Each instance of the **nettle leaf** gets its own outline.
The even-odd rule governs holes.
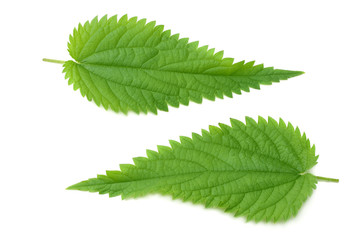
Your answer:
[[[99,175],[95,178],[84,181],[69,187],[68,189],[95,192],[113,197],[121,195],[123,199],[134,198],[149,194],[158,193],[165,195],[170,195],[175,199],[203,204],[207,207],[222,209],[237,216],[245,216],[247,220],[279,222],[284,221],[297,214],[302,204],[312,193],[318,180],[338,182],[338,179],[333,179],[315,176],[307,172],[318,162],[315,153],[315,147],[310,145],[310,141],[296,128],[280,119],[279,123],[270,117],[267,121],[259,116],[258,122],[246,117],[246,124],[231,118],[231,126],[219,123],[220,127],[210,126],[208,131],[203,130],[201,135],[193,133],[192,138],[180,137],[180,142],[170,141],[171,147],[158,146],[158,152],[147,150],[147,157],[140,157],[134,158],[134,165],[128,164],[120,164],[121,171],[107,171],[105,175]]]
[[[143,112],[149,112],[157,113],[157,110],[168,111],[168,105],[176,107],[180,104],[188,105],[190,101],[201,103],[204,98],[211,100],[216,98],[231,97],[233,93],[239,94],[243,91],[248,92],[250,88],[260,89],[260,84],[268,85],[299,75],[304,72],[281,70],[252,63],[243,61],[235,63],[233,58],[223,58],[223,51],[217,52],[207,46],[198,47],[198,42],[188,42],[188,38],[179,38],[179,34],[171,35],[170,30],[164,31],[164,26],[156,25],[154,21],[146,23],[146,19],[139,20],[135,17],[129,19],[125,15],[118,20],[117,16],[109,17],[105,16],[98,21],[97,17],[74,30],[68,45],[68,49],[71,56],[75,61],[62,61],[43,59],[51,62],[64,63],[64,71],[69,84],[73,84],[75,90],[80,89],[81,94],[106,109],[110,108],[116,112],[120,111],[126,113],[131,110],[136,113]]]

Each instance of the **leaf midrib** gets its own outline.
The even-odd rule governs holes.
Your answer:
[[[138,182],[150,180],[158,178],[165,178],[170,177],[187,175],[194,174],[200,174],[190,180],[193,180],[197,178],[203,174],[207,172],[207,171],[198,172],[195,172],[172,175],[148,178],[140,179],[128,181],[117,182],[109,183],[105,183],[91,184],[91,186],[104,185],[104,186],[125,183]],[[297,178],[292,179],[292,180],[273,185],[263,188],[253,190],[239,193],[240,192],[225,194],[221,194],[224,195],[241,194],[245,194],[253,192],[262,191],[268,189],[277,187],[288,183],[297,181],[299,178],[305,176],[305,175],[296,174],[290,173],[286,173],[288,174],[297,175]],[[215,186],[207,187],[210,188],[217,187],[222,184],[218,184]],[[271,172],[273,173],[284,174],[283,172]],[[263,172],[261,171],[246,171],[249,172]],[[225,172],[223,171],[212,171],[215,172]],[[239,179],[235,179],[231,181],[236,181]],[[181,183],[175,183],[177,184],[181,184],[184,182],[179,182]],[[230,172],[232,171],[227,171]],[[241,171],[236,171],[239,172]]]
[[[300,176],[306,175],[305,174],[286,172],[280,172],[264,171],[244,170],[211,170],[207,171],[200,171],[175,174],[158,176],[131,180],[108,183],[90,184],[93,185],[105,185],[112,184],[125,183],[134,182],[145,181],[154,179],[158,179],[172,177],[188,175],[197,174],[202,174],[210,172],[213,173],[221,173],[227,172],[232,173],[237,172],[256,173],[284,174]],[[127,173],[122,172],[121,173],[128,177],[131,177],[126,174]],[[148,170],[150,169],[142,168],[138,169]]]
[[[164,72],[181,74],[194,75],[206,76],[223,77],[245,77],[245,78],[257,76],[263,77],[266,76],[279,76],[284,75],[286,74],[273,72],[270,74],[260,75],[256,73],[257,74],[237,75],[230,75],[220,74],[200,73],[184,72],[180,71],[168,70],[162,70],[149,68],[139,67],[125,66],[111,65],[99,63],[83,62],[76,62],[77,64],[82,65],[93,65],[110,67],[121,68],[129,69],[144,70],[159,72]],[[258,73],[263,71],[266,68],[262,68]],[[254,82],[252,81],[244,81],[247,82]],[[218,67],[222,67],[220,66],[215,66]]]

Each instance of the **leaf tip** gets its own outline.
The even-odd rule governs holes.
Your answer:
[[[282,71],[286,71],[287,78],[290,78],[299,76],[303,74],[305,74],[305,72],[301,71],[295,71],[289,70],[291,71],[286,70],[282,70]]]
[[[76,184],[74,184],[66,188],[66,190],[80,190],[78,186],[80,184],[78,183]]]
[[[301,71],[292,71],[294,76],[295,78],[295,76],[299,76],[305,74],[305,72]]]

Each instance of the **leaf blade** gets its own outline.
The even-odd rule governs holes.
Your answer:
[[[278,124],[272,117],[267,121],[259,116],[258,122],[246,117],[246,124],[231,118],[231,126],[219,123],[220,127],[211,126],[208,131],[203,130],[201,135],[193,133],[192,138],[180,137],[180,142],[170,141],[171,147],[159,146],[157,152],[147,150],[147,157],[134,158],[134,165],[128,164],[120,164],[121,171],[109,171],[104,175],[84,181],[69,187],[68,189],[95,192],[102,194],[108,194],[112,197],[120,195],[124,198],[133,198],[155,193],[159,193],[195,203],[202,203],[206,207],[219,208],[238,216],[245,216],[247,220],[262,221],[285,221],[296,215],[302,204],[311,194],[316,187],[317,179],[314,175],[305,172],[316,163],[317,159],[313,147],[308,144],[308,139],[302,137],[298,129],[293,127],[290,123],[286,125],[281,119]]]
[[[175,107],[181,105],[188,105],[190,101],[197,103],[201,103],[203,99],[215,100],[215,98],[232,97],[232,93],[239,94],[252,88],[259,89],[261,84],[267,85],[300,75],[304,72],[274,69],[270,67],[266,68],[261,64],[255,66],[253,61],[247,63],[243,61],[233,64],[233,58],[223,58],[223,51],[215,53],[214,49],[208,50],[207,46],[198,47],[198,42],[189,43],[187,38],[179,39],[179,34],[171,35],[169,30],[163,31],[163,25],[156,26],[155,22],[146,23],[145,19],[137,20],[137,18],[128,19],[125,14],[118,22],[115,16],[108,19],[106,15],[99,20],[95,18],[90,22],[78,26],[70,37],[68,48],[70,54],[75,60],[74,64],[81,66],[84,72],[82,75],[74,74],[70,77],[72,82],[92,82],[94,87],[100,85],[102,89],[94,89],[90,90],[83,84],[77,86],[88,98],[107,108],[126,113],[130,111],[137,113],[157,112],[157,110],[168,111],[168,105]],[[65,72],[72,71],[67,68],[63,68]],[[114,101],[106,101],[107,97]]]

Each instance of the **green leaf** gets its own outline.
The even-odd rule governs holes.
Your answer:
[[[97,17],[74,30],[68,45],[68,49],[71,56],[75,61],[64,61],[64,71],[69,84],[73,84],[75,90],[80,89],[81,94],[106,109],[110,108],[116,112],[120,111],[126,113],[131,110],[136,113],[143,112],[149,112],[157,113],[157,110],[168,111],[168,105],[176,107],[180,104],[188,105],[190,101],[201,103],[204,98],[211,100],[216,98],[231,97],[233,93],[238,94],[251,88],[259,89],[261,84],[267,85],[299,75],[304,72],[274,69],[270,67],[265,68],[261,65],[256,65],[252,62],[241,61],[233,64],[233,58],[223,58],[223,51],[217,52],[207,46],[198,47],[198,42],[189,43],[187,38],[179,39],[179,34],[171,35],[170,30],[164,31],[162,25],[156,25],[154,21],[146,23],[145,19],[138,20],[134,17],[129,19],[126,14],[118,20],[116,15],[108,19],[106,15],[98,21]],[[48,62],[53,60],[43,59]]]
[[[134,158],[134,165],[128,164],[120,164],[121,171],[107,171],[105,175],[99,175],[95,178],[84,181],[69,187],[68,189],[102,193],[107,194],[111,197],[121,195],[123,199],[139,197],[148,194],[159,193],[195,203],[199,203],[212,208],[219,208],[238,216],[246,216],[247,220],[279,222],[284,221],[297,214],[302,204],[311,194],[316,187],[317,180],[339,182],[335,179],[317,177],[307,172],[318,162],[315,153],[315,147],[311,145],[305,134],[301,135],[299,128],[294,129],[290,122],[287,126],[281,118],[279,123],[270,117],[267,121],[259,116],[258,122],[246,117],[246,125],[237,120],[231,119],[231,127],[221,123],[220,127],[210,126],[208,131],[203,130],[201,135],[193,133],[192,138],[180,137],[180,142],[170,141],[171,147],[158,146],[158,152],[147,150],[147,158],[141,157]]]

